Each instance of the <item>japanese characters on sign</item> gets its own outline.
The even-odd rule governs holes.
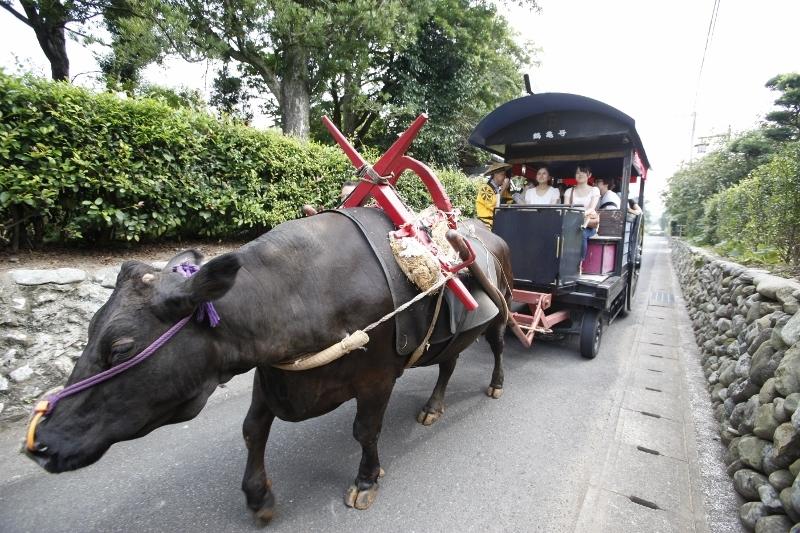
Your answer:
[[[531,135],[533,140],[540,140],[544,137],[548,139],[553,139],[557,135],[562,138],[567,135],[567,131],[564,129],[560,129],[555,133],[551,130],[546,131],[543,135],[541,132],[535,132]]]

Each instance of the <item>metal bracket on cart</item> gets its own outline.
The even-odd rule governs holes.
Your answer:
[[[545,311],[550,308],[552,301],[552,295],[548,293],[534,292],[515,289],[512,293],[512,301],[527,304],[531,312],[530,315],[517,312],[512,313],[510,325],[513,332],[526,348],[531,346],[536,333],[549,334],[553,332],[553,326],[570,318],[570,312],[566,310],[554,312],[548,315]]]

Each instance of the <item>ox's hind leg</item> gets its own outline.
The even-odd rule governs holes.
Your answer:
[[[345,505],[361,510],[369,508],[377,495],[378,485],[378,478],[384,474],[380,466],[377,444],[381,429],[385,410],[389,400],[394,383],[391,378],[385,381],[376,381],[367,383],[363,389],[357,391],[357,412],[353,427],[354,438],[362,445],[362,456],[357,476],[353,484],[348,489],[345,496]]]
[[[248,452],[246,467],[242,483],[242,489],[245,493],[248,507],[260,522],[267,523],[273,517],[275,500],[271,488],[271,483],[267,477],[264,461],[265,449],[271,426],[275,416],[268,407],[265,400],[261,382],[260,372],[256,369],[254,381],[251,404],[243,425],[243,433]]]
[[[431,396],[428,401],[417,416],[417,421],[426,426],[431,425],[440,419],[444,412],[445,407],[444,398],[447,385],[455,369],[458,357],[456,356],[439,363],[439,375],[435,386]]]
[[[505,324],[500,316],[499,317],[490,324],[485,333],[485,337],[494,355],[494,367],[490,384],[486,392],[488,396],[495,399],[500,398],[503,392],[503,384],[504,380],[503,369],[503,356],[504,344]]]

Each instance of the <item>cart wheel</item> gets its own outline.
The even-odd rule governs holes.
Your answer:
[[[592,309],[585,312],[583,316],[580,337],[580,352],[581,356],[587,359],[591,359],[595,358],[599,350],[603,327],[601,315],[599,311]]]
[[[632,310],[632,301],[636,293],[640,271],[639,267],[633,266],[630,273],[628,283],[626,289],[626,295],[625,310],[628,311]]]

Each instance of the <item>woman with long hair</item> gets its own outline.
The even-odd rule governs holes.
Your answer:
[[[601,196],[598,188],[588,184],[588,181],[591,176],[591,168],[587,165],[582,163],[577,166],[575,174],[576,185],[565,192],[564,197],[564,203],[571,206],[580,206],[585,208],[585,215],[594,214]],[[581,272],[582,270],[582,263],[585,258],[588,247],[588,240],[597,233],[597,229],[583,226],[583,238],[581,252]]]
[[[551,177],[548,168],[543,166],[537,170],[535,182],[528,182],[520,193],[514,194],[514,200],[516,204],[533,205],[552,205],[560,203],[560,194],[557,188],[551,186]]]

